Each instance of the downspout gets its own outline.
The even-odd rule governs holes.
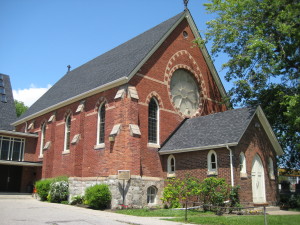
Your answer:
[[[226,147],[229,151],[230,153],[230,164],[231,178],[231,186],[234,187],[234,181],[233,166],[233,162],[232,158],[233,158],[232,152],[232,148],[231,150],[227,144]]]

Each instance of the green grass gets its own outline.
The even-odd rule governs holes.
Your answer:
[[[139,216],[144,217],[184,217],[186,211],[182,210],[163,209],[125,209],[123,210],[117,210],[116,213],[124,214],[129,215]],[[209,214],[213,215],[213,213],[209,212],[204,213],[202,212],[190,210],[188,213],[188,215],[198,215],[200,214],[211,215]]]
[[[217,216],[211,212],[188,211],[188,222],[191,223],[205,225],[238,225],[242,224],[253,225],[264,224],[264,215],[259,215],[249,216],[243,215],[239,216],[235,215],[229,215]],[[154,210],[146,209],[127,209],[125,210],[119,210],[115,211],[122,214],[139,216],[146,217],[174,217],[174,219],[167,219],[173,221],[184,222],[184,218],[185,212],[184,210],[158,209]],[[278,215],[267,215],[267,220],[268,224],[273,225],[298,225],[300,220],[300,215],[276,216]]]
[[[211,217],[205,216],[189,216],[188,218],[188,222],[191,223],[199,224],[204,225],[238,225],[242,224],[253,225],[264,224],[264,216],[246,216],[242,215],[244,216],[209,216]],[[300,215],[287,215],[283,216],[267,215],[267,220],[268,224],[273,225],[299,225]],[[179,218],[171,219],[173,221],[177,221],[184,222],[184,218],[178,217]]]

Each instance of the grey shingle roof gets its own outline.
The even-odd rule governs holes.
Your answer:
[[[160,150],[160,153],[165,152],[176,150],[191,149],[193,148],[198,149],[204,148],[210,146],[215,146],[238,142],[244,133],[252,119],[257,108],[250,108],[243,108],[212,114],[205,116],[189,119],[184,122],[178,129],[164,144]]]
[[[0,74],[1,75],[3,76],[4,86],[5,91],[6,95],[7,103],[4,103],[0,101],[0,130],[11,130],[15,129],[10,124],[17,119],[16,114],[16,113],[12,91],[11,85],[10,83],[10,79],[8,75]]]
[[[137,66],[162,38],[182,16],[185,13],[183,12],[145,32],[117,47],[103,54],[75,69],[71,71],[64,76],[55,84],[39,99],[19,118],[20,120],[47,108],[74,97],[88,91],[101,86],[117,80],[123,77],[128,77]]]

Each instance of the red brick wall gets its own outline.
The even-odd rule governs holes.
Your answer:
[[[128,169],[134,175],[154,176],[159,177],[164,176],[163,167],[165,163],[161,161],[157,148],[148,148],[148,105],[151,97],[156,96],[160,105],[160,144],[164,142],[184,118],[174,107],[170,99],[170,93],[169,84],[172,73],[179,68],[184,68],[193,73],[201,91],[201,105],[198,116],[226,110],[226,106],[215,102],[221,101],[221,96],[209,70],[202,54],[198,47],[194,47],[192,41],[194,37],[185,19],[171,34],[134,77],[130,80],[129,84],[136,87],[140,100],[131,99],[127,96],[122,99],[114,99],[118,88],[111,89],[87,98],[85,102],[84,112],[75,113],[80,101],[71,104],[56,110],[56,118],[52,123],[47,122],[46,141],[51,141],[51,147],[44,151],[44,159],[39,159],[40,138],[38,139],[34,155],[30,161],[43,160],[42,177],[53,177],[61,175],[91,177],[112,175],[117,174],[117,170]],[[93,149],[96,144],[98,107],[104,100],[106,104],[105,149]],[[72,115],[71,139],[77,134],[81,135],[79,142],[70,146],[70,153],[62,154],[64,147],[65,117],[69,111]],[[29,131],[41,133],[41,126],[54,112],[35,118],[35,129]],[[114,125],[122,123],[121,131],[116,137],[114,142],[109,142],[109,135]],[[141,137],[131,137],[128,124],[138,124],[141,131]],[[182,34],[184,30],[190,34],[186,40]],[[17,127],[18,131],[24,129],[24,124]],[[219,172],[223,174],[227,173],[226,169]]]
[[[268,137],[258,119],[256,115],[245,133],[239,144],[234,150],[235,162],[235,172],[234,170],[235,177],[235,181],[236,185],[240,185],[242,191],[240,191],[240,198],[242,202],[252,202],[252,186],[251,173],[252,165],[255,155],[258,154],[263,163],[265,180],[266,198],[267,202],[275,204],[278,196],[278,182],[277,177],[276,154],[270,142]],[[240,176],[239,159],[240,151],[244,152],[246,160],[247,178],[241,178]],[[274,168],[275,180],[271,180],[269,175],[268,162],[269,157],[273,158]],[[255,123],[260,124],[260,127],[255,127]]]

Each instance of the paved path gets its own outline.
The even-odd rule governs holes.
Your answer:
[[[20,198],[6,197],[0,197],[0,225],[39,225],[43,224],[52,225],[129,225],[127,224],[136,225],[180,225],[181,223],[166,221],[159,219],[161,218],[141,217],[131,216],[103,211],[87,209],[73,206],[43,202],[28,197]]]

